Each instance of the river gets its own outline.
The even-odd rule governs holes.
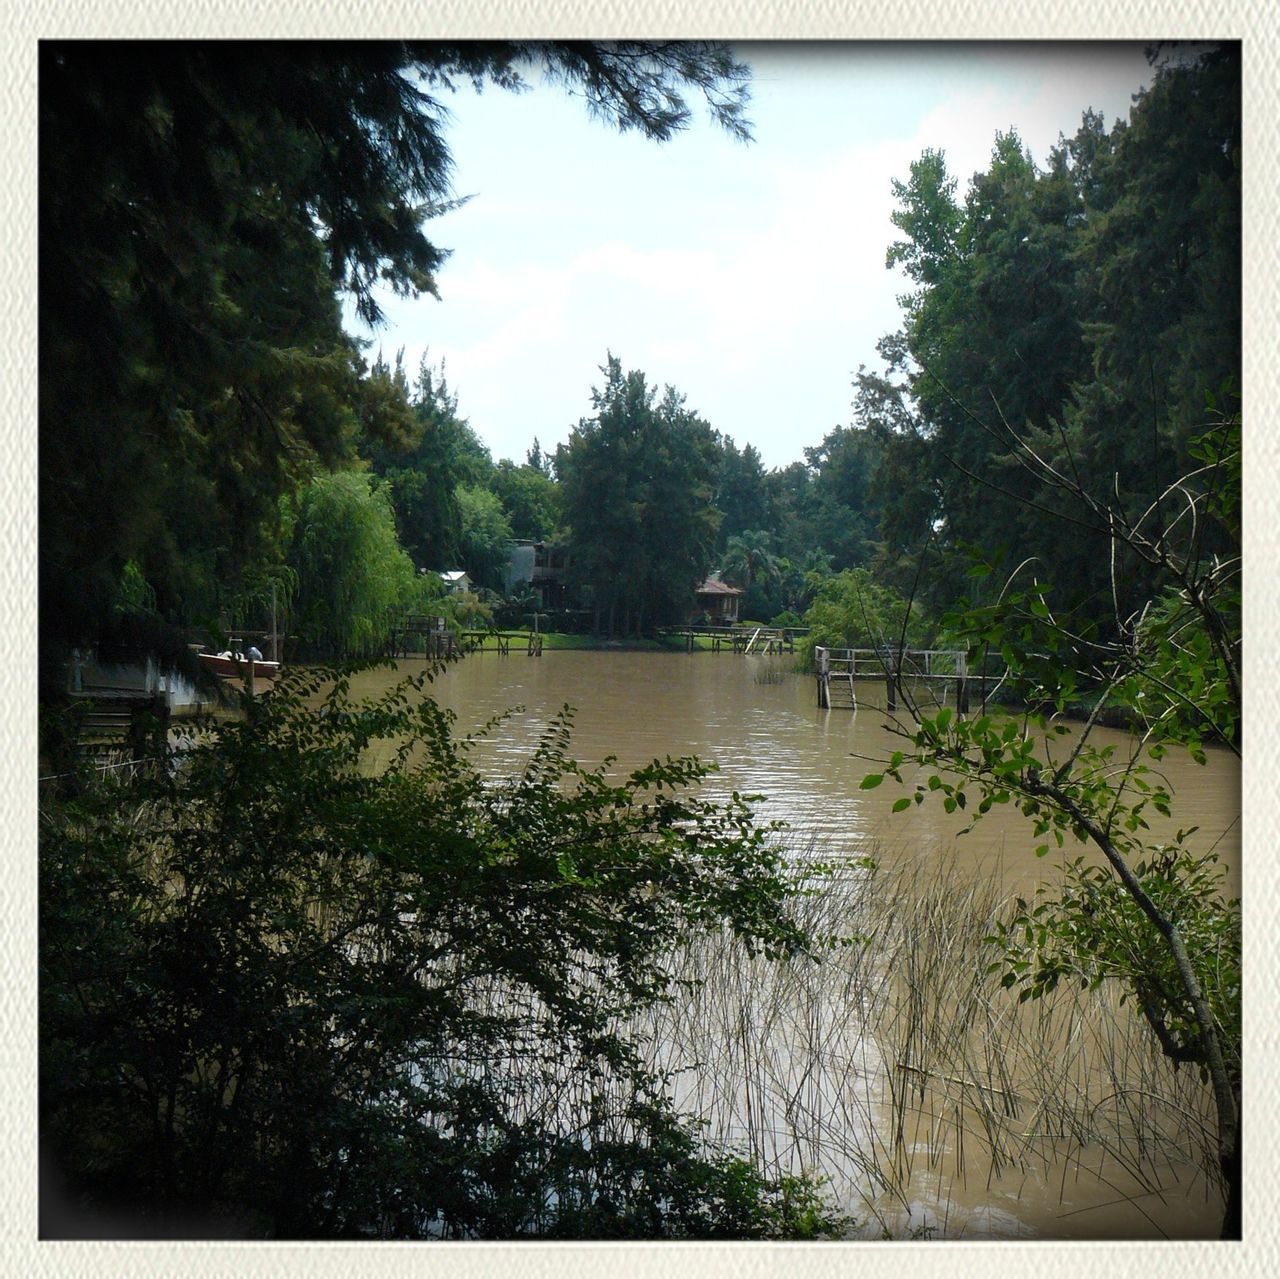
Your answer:
[[[776,1063],[803,1055],[794,1023],[781,1024],[777,986],[739,984],[732,1018],[753,1028],[720,1052],[722,1059],[770,1056],[773,1101],[760,1086],[754,1109],[770,1109],[772,1153],[792,1166],[806,1148],[854,1214],[899,1232],[925,1229],[931,1238],[1196,1238],[1216,1235],[1221,1203],[1190,1161],[1176,1153],[1189,1141],[1169,1116],[1193,1105],[1204,1118],[1204,1097],[1187,1097],[1187,1074],[1167,1079],[1162,1061],[1146,1062],[1146,1030],[1127,1023],[1123,1034],[1073,1007],[1052,1022],[1018,1023],[999,1004],[983,1005],[990,1027],[933,1028],[940,1047],[922,1068],[913,1030],[900,1029],[901,974],[882,970],[876,978],[883,992],[874,1033],[814,987],[789,1014],[823,1041],[822,1061]],[[719,766],[706,788],[709,795],[759,794],[758,816],[786,822],[794,847],[816,846],[825,854],[872,855],[952,897],[979,883],[998,895],[1027,894],[1057,879],[1054,858],[1036,859],[1030,823],[1010,805],[996,807],[966,835],[938,801],[891,814],[892,802],[911,790],[891,781],[865,791],[858,784],[896,746],[880,687],[868,684],[857,711],[818,709],[813,678],[793,672],[789,657],[616,651],[475,654],[438,675],[431,693],[467,733],[510,711],[474,754],[482,774],[496,778],[519,770],[539,734],[563,705],[574,707],[572,756],[591,767],[614,755],[616,774],[664,756],[694,754]],[[1228,868],[1227,892],[1240,894],[1240,768],[1234,756],[1214,750],[1203,767],[1175,751],[1160,766],[1174,794],[1172,828],[1199,826],[1188,845],[1197,852],[1215,850]],[[972,1098],[1019,1093],[1075,1053],[1080,1073],[1058,1087],[1075,1096],[1087,1123],[1062,1113],[1050,1123],[1043,1100],[996,1140],[989,1135],[996,1114]],[[684,1082],[681,1100],[707,1112],[716,1134],[757,1144],[738,1109],[752,1110],[754,1083],[730,1101],[695,1074]],[[817,1098],[807,1113],[827,1133],[838,1113],[863,1135],[823,1147],[811,1135],[802,1142],[796,1117],[799,1089]],[[897,1124],[896,1179],[868,1172],[869,1151],[883,1145],[872,1130]],[[397,673],[379,669],[356,677],[353,693],[372,695],[393,683]],[[664,1030],[701,1055],[706,1027],[671,1026]],[[840,1007],[839,1051],[814,1010]],[[1121,1092],[1143,1113],[1105,1121]],[[1155,1107],[1132,1100],[1158,1085],[1173,1090]],[[860,1102],[850,1105],[847,1080],[856,1060]],[[1129,1140],[1148,1155],[1142,1172],[1127,1152]],[[1125,734],[1098,729],[1098,739],[1127,747]],[[984,1061],[989,1081],[987,1085],[967,1079]],[[1104,1053],[1114,1076],[1102,1083],[1098,1061]],[[919,1091],[904,1087],[905,1070],[919,1077]],[[420,671],[422,663],[408,660],[400,672]],[[1138,1072],[1116,1084],[1115,1070]]]

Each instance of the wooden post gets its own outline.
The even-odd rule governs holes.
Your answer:
[[[965,654],[960,654],[957,659],[958,675],[956,690],[957,708],[957,714],[967,714],[969,710],[969,703],[967,677],[967,658]]]
[[[817,688],[819,709],[830,709],[829,678],[829,654],[827,648],[817,647],[814,649],[817,669]]]

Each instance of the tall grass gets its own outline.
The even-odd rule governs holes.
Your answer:
[[[673,977],[692,983],[682,995],[653,1013],[644,1030],[656,1065],[671,1069],[678,1104],[705,1120],[710,1137],[742,1147],[772,1175],[805,1171],[823,1176],[843,1209],[860,1219],[867,1233],[980,1234],[984,1199],[1033,1199],[1054,1216],[1123,1200],[1144,1234],[1164,1233],[1150,1203],[1163,1194],[1199,1196],[1211,1221],[1218,1196],[1211,1095],[1190,1070],[1176,1071],[1159,1053],[1144,1022],[1106,986],[1091,992],[1062,986],[1047,1000],[1019,1004],[989,969],[999,954],[985,939],[1002,909],[1002,892],[993,879],[970,879],[942,865],[904,858],[877,868],[852,863],[797,902],[806,926],[836,940],[821,963],[754,960],[728,935],[703,939],[674,960]],[[1088,1234],[1088,1215],[1083,1212],[1071,1232]]]
[[[758,667],[753,673],[753,683],[758,686],[780,685],[786,682],[786,673],[777,665],[771,662],[770,664]]]

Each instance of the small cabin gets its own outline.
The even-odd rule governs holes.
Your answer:
[[[465,570],[440,571],[438,575],[444,584],[448,593],[461,593],[470,592],[473,588],[473,584]]]
[[[739,603],[742,591],[723,582],[715,577],[709,577],[697,588],[695,608],[693,618],[705,616],[711,625],[733,625],[739,620]]]

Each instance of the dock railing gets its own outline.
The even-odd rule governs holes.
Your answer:
[[[814,650],[819,706],[823,708],[838,706],[857,707],[855,684],[860,681],[883,681],[886,688],[887,709],[895,711],[904,683],[920,681],[954,685],[957,710],[968,711],[968,674],[966,653],[960,650],[909,649],[891,647],[834,649],[817,645]]]
[[[794,653],[797,638],[807,635],[810,628],[802,626],[777,627],[773,626],[715,625],[690,625],[659,628],[658,636],[682,639],[686,652],[695,652],[697,639],[710,639],[711,652],[727,651],[740,654],[753,653],[771,655]]]

